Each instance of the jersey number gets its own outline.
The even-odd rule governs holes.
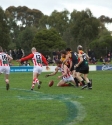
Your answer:
[[[8,64],[7,58],[6,55],[2,55],[3,64]]]
[[[41,57],[40,55],[36,55],[36,57],[37,63],[42,64]]]

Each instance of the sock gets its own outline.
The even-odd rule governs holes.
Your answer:
[[[38,84],[39,82],[40,81],[36,78],[34,78],[32,84],[32,90],[37,82]]]
[[[40,82],[39,81],[38,78],[34,78],[33,82],[34,81],[36,83]]]
[[[33,89],[35,85],[35,83],[32,83],[32,87],[31,88]]]
[[[91,87],[90,81],[88,84],[87,82],[88,87]]]

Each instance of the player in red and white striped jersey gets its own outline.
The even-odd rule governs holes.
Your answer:
[[[56,85],[61,87],[65,86],[65,83],[67,83],[67,82],[72,82],[75,87],[75,82],[73,76],[71,75],[69,68],[65,64],[62,64],[62,62],[59,60],[56,61],[57,67],[55,68],[55,72],[51,73],[51,74],[46,75],[46,77],[52,76],[55,75],[58,72],[59,69],[61,72],[63,74],[61,76],[58,76],[59,79],[61,79],[57,85]],[[62,79],[61,78],[62,78]]]
[[[43,61],[46,66],[46,69],[49,69],[48,64],[45,57],[41,54],[42,53],[37,52],[35,47],[34,47],[31,49],[32,53],[25,57],[20,59],[21,60],[17,60],[20,62],[25,61],[31,59],[32,59],[34,65],[33,72],[33,80],[31,89],[32,91],[34,87],[36,83],[37,85],[38,83],[38,90],[40,87],[40,83],[38,77],[41,73],[43,68],[41,67],[43,66],[42,63]]]
[[[9,88],[9,80],[10,68],[9,63],[13,58],[8,55],[9,54],[4,53],[2,48],[0,45],[0,74],[4,73],[5,75],[6,89],[7,91]]]

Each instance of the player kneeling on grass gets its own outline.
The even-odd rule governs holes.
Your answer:
[[[56,63],[57,67],[55,68],[55,72],[52,73],[45,76],[47,77],[55,75],[58,71],[59,69],[61,71],[62,75],[57,77],[59,78],[57,79],[61,79],[57,85],[58,86],[62,87],[68,85],[65,83],[69,82],[73,83],[74,87],[75,86],[75,82],[73,77],[70,72],[69,68],[59,60],[57,60]]]
[[[0,45],[0,74],[4,73],[5,75],[6,89],[7,90],[9,90],[9,80],[10,68],[9,63],[13,58],[8,55],[9,54],[4,53],[2,48]]]

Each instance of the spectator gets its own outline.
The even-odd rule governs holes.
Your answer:
[[[61,58],[61,54],[60,51],[57,51],[58,60],[62,59]]]
[[[48,60],[48,55],[44,56],[46,57],[46,60]]]
[[[12,50],[9,50],[9,54],[8,55],[12,57]]]
[[[92,53],[91,49],[89,49],[88,52],[88,56],[91,57]]]
[[[13,51],[12,49],[12,54],[13,60],[16,60],[17,59],[16,54],[17,53],[15,48]]]
[[[107,55],[108,61],[109,63],[111,60],[111,55],[110,51]]]
[[[5,48],[4,52],[7,54],[8,54],[7,50]]]
[[[106,65],[107,63],[108,65],[108,57],[106,55],[104,59]]]
[[[102,56],[101,56],[99,61],[102,62],[104,62],[104,60]]]
[[[48,56],[47,60],[49,64],[53,64],[53,62],[50,56],[48,54]]]
[[[102,64],[106,65],[105,64],[105,59],[101,56],[99,61],[103,63]]]
[[[20,47],[17,51],[17,59],[18,59],[22,58],[23,54],[21,50],[21,49]]]
[[[23,49],[21,49],[22,53],[22,57],[26,56],[25,55],[25,53]]]
[[[55,64],[55,59],[57,55],[56,51],[53,51],[52,55],[53,53],[53,61]]]
[[[92,61],[92,64],[96,64],[97,61],[95,57],[93,57],[91,61]]]
[[[30,66],[30,63],[28,61],[24,61],[22,65],[23,66]]]
[[[91,64],[91,60],[92,52],[90,48],[88,51],[88,56],[90,57],[89,61]]]

